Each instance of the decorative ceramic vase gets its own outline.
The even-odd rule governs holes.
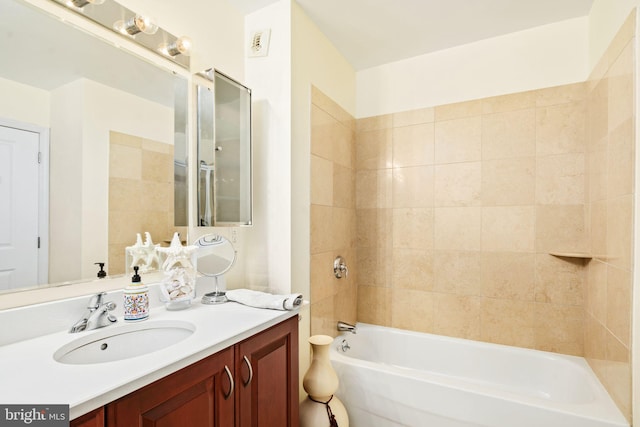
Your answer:
[[[338,377],[331,364],[329,354],[330,348],[333,338],[326,335],[314,335],[308,340],[312,347],[313,354],[311,364],[303,379],[303,387],[309,396],[300,404],[300,427],[327,427],[331,426],[348,427],[349,423],[346,409],[342,403],[334,394],[338,387],[339,383]],[[336,424],[331,424],[331,414],[335,417]]]

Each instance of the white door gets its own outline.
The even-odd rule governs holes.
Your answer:
[[[39,145],[39,133],[0,126],[0,290],[38,285],[38,259],[39,165],[38,161]]]

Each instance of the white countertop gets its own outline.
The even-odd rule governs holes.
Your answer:
[[[130,324],[119,317],[117,323],[106,328],[72,334],[65,330],[6,345],[0,347],[0,404],[69,404],[71,420],[93,410],[167,375],[245,339],[284,320],[297,315],[298,311],[282,311],[253,308],[231,302],[218,305],[205,305],[198,303],[183,311],[168,311],[161,307],[152,308],[150,317],[145,324],[156,321],[177,320],[189,322],[196,326],[194,333],[180,342],[149,354],[112,362],[82,365],[63,364],[54,360],[53,355],[60,347],[85,335]]]

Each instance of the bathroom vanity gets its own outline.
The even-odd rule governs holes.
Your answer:
[[[149,320],[132,325],[123,323],[121,316],[114,326],[72,334],[65,330],[0,346],[0,357],[4,362],[0,370],[4,385],[0,391],[0,401],[6,404],[70,404],[71,427],[104,426],[221,426],[240,427],[256,425],[256,420],[274,426],[298,426],[298,312],[258,309],[232,303],[214,306],[196,304],[183,311],[168,311],[163,308],[152,309]],[[110,339],[123,330],[127,333],[132,327],[150,329],[182,324],[190,327],[189,335],[177,342],[151,352],[91,363],[81,357],[73,362],[59,356],[71,348],[81,348],[84,343],[97,343],[98,348],[115,348],[118,342]],[[130,343],[121,347],[125,354]]]
[[[270,328],[146,386],[72,421],[71,427],[162,426],[254,426],[257,419],[269,426],[293,426],[298,424],[298,399],[297,316],[288,319]]]

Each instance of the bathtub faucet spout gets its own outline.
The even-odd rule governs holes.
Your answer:
[[[337,326],[337,330],[342,332],[343,331],[351,332],[351,333],[355,334],[356,332],[356,326],[342,321],[338,321]]]

